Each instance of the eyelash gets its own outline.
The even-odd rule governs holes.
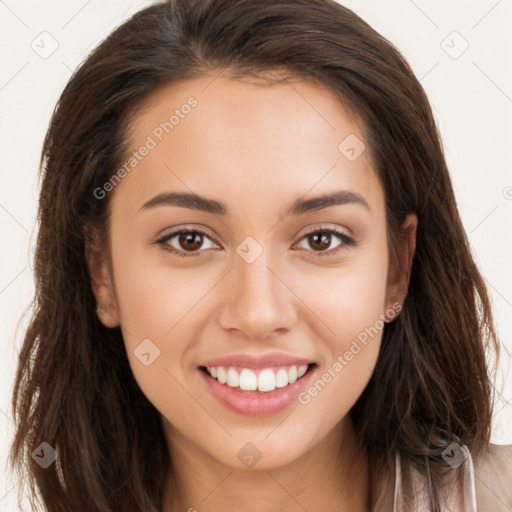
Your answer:
[[[337,248],[322,252],[314,251],[316,257],[334,256],[342,250],[358,245],[358,242],[353,238],[343,233],[332,228],[319,228],[303,235],[299,241],[300,241],[309,236],[320,233],[327,233],[338,237],[344,242],[337,247]],[[181,257],[190,257],[199,256],[201,251],[189,252],[181,251],[167,245],[167,242],[176,236],[185,233],[200,233],[211,240],[211,238],[205,231],[195,228],[193,229],[184,229],[173,232],[158,239],[155,243],[161,246],[162,249]]]

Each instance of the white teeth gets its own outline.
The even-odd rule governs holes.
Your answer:
[[[223,367],[218,367],[217,370],[217,379],[221,384],[225,384],[227,381],[227,376],[225,371]]]
[[[284,369],[279,369],[276,375],[276,386],[277,388],[281,388],[286,386],[289,384],[288,379],[288,374],[286,370]]]
[[[297,378],[299,378],[303,376],[306,372],[308,367],[308,365],[302,365],[297,368]]]
[[[240,378],[238,373],[237,372],[237,371],[232,368],[228,368],[227,375],[227,385],[234,388],[239,386],[240,382]]]
[[[280,368],[277,372],[271,368],[266,368],[260,371],[258,376],[253,370],[245,368],[239,373],[234,367],[206,367],[208,373],[222,384],[226,384],[233,388],[240,388],[241,390],[267,392],[273,391],[277,388],[283,388],[293,383],[307,372],[308,365],[303,365],[299,366],[292,366],[285,368]]]
[[[276,379],[274,373],[271,369],[265,369],[259,374],[258,379],[258,390],[261,391],[266,392],[274,390],[276,387]]]
[[[257,390],[258,380],[255,373],[251,370],[247,369],[243,369],[240,375],[240,389],[245,390]]]

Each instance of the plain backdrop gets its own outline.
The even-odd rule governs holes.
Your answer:
[[[342,0],[342,4],[352,9],[397,46],[409,61],[429,96],[441,132],[461,214],[476,259],[486,279],[491,295],[499,333],[504,344],[512,351],[512,34],[512,0],[442,1],[410,0],[366,1]],[[129,0],[69,0],[65,2],[33,0],[1,0],[0,5],[0,283],[0,331],[2,339],[0,358],[0,512],[15,512],[15,481],[7,474],[5,462],[14,427],[11,415],[10,400],[17,356],[27,319],[22,316],[30,301],[34,290],[31,261],[36,229],[36,212],[39,186],[37,173],[42,142],[53,107],[73,70],[109,32],[136,11],[152,3]],[[502,394],[495,411],[492,441],[499,444],[512,444],[512,375],[509,356],[504,352],[497,386]],[[439,233],[440,244],[446,234]]]

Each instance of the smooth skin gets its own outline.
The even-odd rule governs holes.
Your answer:
[[[107,328],[120,325],[132,371],[143,392],[161,414],[173,461],[174,477],[169,480],[163,512],[190,510],[264,512],[316,510],[370,511],[371,490],[366,452],[358,447],[349,411],[363,391],[375,367],[381,343],[382,330],[306,405],[296,403],[279,413],[263,417],[244,416],[228,410],[208,390],[197,367],[206,360],[235,353],[262,354],[276,351],[305,358],[317,364],[313,383],[343,354],[362,331],[374,325],[395,304],[403,304],[415,249],[416,215],[410,214],[404,222],[399,250],[403,271],[388,259],[384,192],[375,173],[368,148],[352,162],[337,147],[351,133],[365,142],[359,122],[323,86],[298,79],[266,87],[257,79],[231,79],[223,75],[211,74],[166,86],[151,96],[134,118],[130,140],[131,151],[137,151],[160,124],[193,95],[198,105],[180,120],[115,188],[111,201],[110,239],[112,255],[111,266],[99,249],[88,252],[92,286],[98,302],[108,307],[100,319]],[[169,191],[193,193],[224,203],[231,213],[223,216],[169,204],[143,208],[150,199]],[[364,198],[369,208],[357,203],[336,205],[296,215],[284,215],[294,201],[346,189]],[[309,233],[332,227],[357,241],[354,247],[332,234],[322,250]],[[161,354],[146,367],[133,352],[147,338],[159,348]],[[264,252],[249,264],[236,250],[247,237],[252,237]],[[203,229],[208,235],[180,243],[179,235],[160,244],[156,241],[178,229]],[[247,468],[237,454],[250,441],[263,456],[252,468]],[[164,249],[167,245],[189,256],[181,257]],[[180,491],[172,494],[173,483]]]

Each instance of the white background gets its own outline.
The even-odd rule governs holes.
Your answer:
[[[462,218],[476,258],[489,286],[500,336],[508,349],[512,349],[512,43],[512,0],[444,1],[408,0],[366,1],[342,0],[343,4],[351,8],[397,46],[408,59],[430,98],[441,132]],[[38,188],[37,170],[42,143],[52,110],[64,85],[79,62],[116,26],[133,13],[152,2],[121,0],[69,0],[65,2],[33,0],[1,0],[0,5],[0,215],[0,329],[2,344],[0,359],[0,512],[16,510],[14,480],[7,475],[5,461],[14,426],[11,417],[10,400],[17,356],[27,319],[20,319],[32,296],[31,249],[34,243]],[[497,386],[504,394],[496,409],[492,441],[499,444],[512,444],[512,372],[508,373],[511,358],[504,352]],[[59,46],[49,58],[41,58],[31,45],[51,49],[52,37]],[[467,43],[468,49],[459,56]],[[41,35],[45,30],[52,36]]]

